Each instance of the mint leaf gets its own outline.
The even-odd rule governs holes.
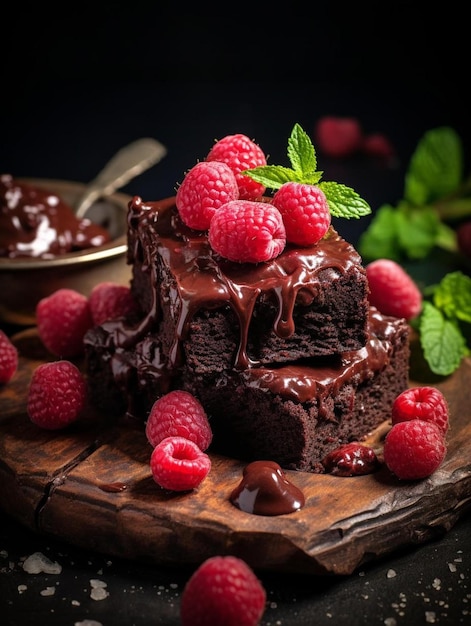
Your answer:
[[[463,172],[463,154],[461,140],[454,130],[448,127],[440,127],[427,132],[420,141],[411,159],[405,181],[404,198],[413,205],[418,206],[435,201],[456,190],[462,180]]]
[[[309,180],[301,173],[287,167],[272,165],[263,165],[249,170],[245,170],[241,173],[264,185],[265,187],[273,189],[279,189],[284,183],[293,181],[298,182],[309,182],[309,184],[316,184],[322,176],[322,172],[313,172]]]
[[[316,172],[317,162],[315,150],[310,138],[297,122],[293,128],[291,135],[288,141],[288,156],[293,169],[297,173],[301,174],[301,178],[305,177],[308,179]],[[299,182],[305,182],[303,179]]]
[[[401,257],[401,251],[398,241],[398,214],[395,208],[387,204],[382,206],[376,211],[375,215],[368,228],[360,235],[357,247],[360,254],[366,261],[371,261],[380,258],[387,258],[399,261]]]
[[[288,157],[292,168],[276,165],[266,165],[242,171],[241,173],[270,189],[277,190],[284,184],[288,182],[294,182],[311,185],[317,185],[325,194],[331,215],[335,217],[356,218],[370,214],[371,208],[368,203],[364,200],[351,188],[335,182],[320,182],[323,172],[317,170],[317,161],[315,149],[310,138],[300,125],[296,122],[288,140]]]
[[[280,188],[283,184],[292,180],[294,172],[290,168],[279,166],[263,165],[249,170],[245,170],[240,173],[247,176],[268,188],[275,189]]]
[[[420,338],[420,342],[423,350],[424,356],[432,372],[439,375],[447,376],[454,372],[459,366],[462,359],[468,352],[464,338],[459,329],[455,323],[446,319],[442,314],[434,305],[429,302],[424,302],[422,311],[419,322]]]
[[[467,276],[459,271],[455,271],[444,276],[440,283],[434,290],[433,299],[435,306],[441,310],[449,318],[455,318],[471,324],[471,277]]]
[[[396,223],[397,227],[398,245],[402,252],[410,259],[421,259],[426,257],[431,251],[435,245],[440,229],[440,221],[436,212],[430,207],[425,207],[420,209],[414,208],[409,208],[403,204],[398,209],[397,219]]]
[[[331,215],[335,217],[352,218],[359,218],[370,213],[371,209],[367,202],[364,200],[351,188],[341,184],[333,182],[321,182],[318,186],[324,193],[326,197]]]
[[[457,253],[459,248],[458,247],[457,239],[456,230],[449,226],[443,222],[440,222],[436,235],[435,244],[438,247],[442,249],[453,253]]]

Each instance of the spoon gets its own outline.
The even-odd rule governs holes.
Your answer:
[[[87,185],[85,190],[74,206],[77,218],[82,219],[92,204],[100,198],[106,197],[161,160],[167,154],[167,149],[159,142],[151,138],[141,138],[125,146],[117,152],[94,179]]]

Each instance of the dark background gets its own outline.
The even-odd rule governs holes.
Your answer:
[[[352,185],[374,207],[401,198],[404,173],[412,152],[425,131],[444,124],[454,127],[462,138],[467,159],[470,140],[467,20],[454,3],[419,10],[404,2],[368,5],[368,11],[355,3],[312,3],[291,2],[282,6],[232,3],[206,10],[202,4],[190,12],[171,2],[63,3],[51,9],[48,3],[10,6],[0,25],[2,131],[0,138],[0,171],[19,176],[54,178],[89,182],[118,149],[134,139],[150,135],[168,147],[168,157],[124,188],[149,200],[171,195],[187,169],[206,154],[215,139],[241,131],[257,141],[269,156],[269,162],[286,164],[286,142],[295,121],[311,134],[319,117],[330,114],[357,117],[366,132],[383,132],[397,150],[397,160],[387,166],[369,159],[334,160],[318,155],[318,168],[325,171],[325,178]],[[0,622],[4,616],[7,624],[74,624],[74,620],[97,619],[104,625],[178,624],[179,597],[189,571],[170,572],[87,553],[30,534],[1,513],[0,518]],[[470,570],[469,515],[454,528],[423,547],[406,549],[345,578],[263,577],[271,604],[262,624],[290,626],[296,624],[384,624],[394,618],[397,625],[426,623],[426,610],[434,611],[440,624],[466,623],[469,616]],[[21,572],[21,559],[37,549],[65,566],[61,577],[30,577]],[[106,579],[111,598],[100,603],[89,599],[89,579]],[[345,235],[354,240],[367,220],[344,225]],[[58,586],[54,598],[43,598],[39,592],[50,584]],[[24,595],[17,588],[26,583]]]
[[[51,10],[47,3],[10,7],[9,16],[2,19],[1,36],[3,75],[1,94],[3,120],[0,147],[0,170],[19,176],[59,178],[88,182],[121,146],[141,136],[152,136],[168,146],[167,159],[124,190],[152,199],[171,194],[187,169],[205,155],[215,139],[234,132],[244,132],[262,146],[272,163],[286,164],[286,142],[295,121],[311,134],[318,118],[327,114],[356,116],[366,132],[384,132],[399,152],[395,169],[387,175],[362,168],[357,190],[373,204],[394,200],[402,190],[402,176],[413,149],[425,131],[439,125],[453,125],[468,146],[471,134],[467,73],[468,59],[466,21],[453,2],[439,9],[418,10],[406,2],[363,8],[356,3],[310,2],[291,2],[279,8],[265,3],[235,4],[207,8],[199,2],[198,10],[186,11],[174,2],[145,2],[138,0],[130,4],[103,2],[58,5]],[[349,168],[324,158],[318,165],[331,178],[349,184]],[[379,184],[370,181],[380,175]]]

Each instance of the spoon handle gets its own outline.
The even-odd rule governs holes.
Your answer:
[[[162,159],[167,153],[166,148],[159,142],[151,138],[141,138],[125,146],[116,153],[91,183],[88,184],[84,192],[75,205],[75,211],[77,218],[82,219],[91,205],[98,199],[109,195]]]

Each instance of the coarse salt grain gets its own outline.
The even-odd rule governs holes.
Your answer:
[[[91,588],[90,597],[94,600],[99,601],[104,599],[109,596],[109,592],[106,590],[107,584],[103,581],[96,579],[91,579],[90,582]]]
[[[51,596],[55,594],[55,587],[49,586],[42,590],[41,589],[40,595],[43,596]]]
[[[23,567],[24,571],[31,574],[45,573],[50,574],[61,574],[62,568],[59,563],[51,561],[50,559],[40,552],[35,552],[24,560]]]

